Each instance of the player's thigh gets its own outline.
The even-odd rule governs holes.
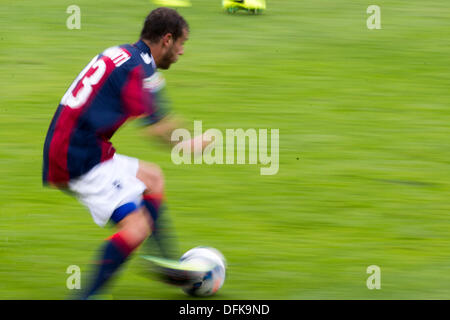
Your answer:
[[[146,192],[157,193],[163,193],[164,189],[164,178],[163,173],[161,169],[158,165],[139,160],[139,166],[136,177],[145,184],[147,188]]]

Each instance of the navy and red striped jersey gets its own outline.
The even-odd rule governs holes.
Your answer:
[[[164,116],[163,112],[155,105],[152,93],[154,86],[158,86],[156,66],[148,46],[141,40],[132,45],[124,45],[110,48],[93,58],[77,77],[63,97],[50,124],[44,145],[43,160],[43,184],[51,184],[64,187],[69,181],[86,173],[96,165],[113,157],[115,151],[110,139],[118,128],[128,119],[134,117],[145,117],[147,123],[154,123]]]

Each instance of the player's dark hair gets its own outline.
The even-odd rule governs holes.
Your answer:
[[[189,30],[189,26],[185,20],[176,10],[164,7],[160,7],[150,12],[150,14],[146,17],[143,28],[141,32],[141,38],[147,40],[151,42],[158,42],[162,37],[168,33],[171,33],[174,40],[176,41],[183,33],[183,29]]]

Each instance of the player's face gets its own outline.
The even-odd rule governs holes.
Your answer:
[[[184,44],[188,39],[188,31],[185,29],[183,29],[183,34],[175,41],[171,40],[169,45],[168,45],[166,53],[163,55],[161,60],[159,64],[158,63],[158,68],[164,69],[168,69],[172,63],[174,63],[178,60],[178,56],[183,54],[184,52]]]

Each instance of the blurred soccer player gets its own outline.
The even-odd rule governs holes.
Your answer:
[[[96,224],[103,227],[110,221],[116,225],[118,231],[109,238],[102,250],[100,261],[93,280],[83,294],[82,298],[88,298],[98,292],[127,259],[131,253],[153,233],[159,235],[158,218],[164,198],[164,177],[158,165],[148,163],[116,153],[110,141],[115,131],[131,118],[140,118],[148,127],[148,134],[157,136],[170,143],[170,134],[179,124],[168,115],[168,109],[161,94],[164,82],[156,68],[167,69],[183,54],[183,45],[188,38],[189,28],[187,22],[173,9],[159,8],[152,11],[145,20],[140,39],[136,43],[118,46],[107,49],[92,59],[75,80],[64,95],[51,122],[44,145],[43,178],[44,183],[68,191],[76,196],[89,210]],[[168,255],[162,244],[162,255]]]

